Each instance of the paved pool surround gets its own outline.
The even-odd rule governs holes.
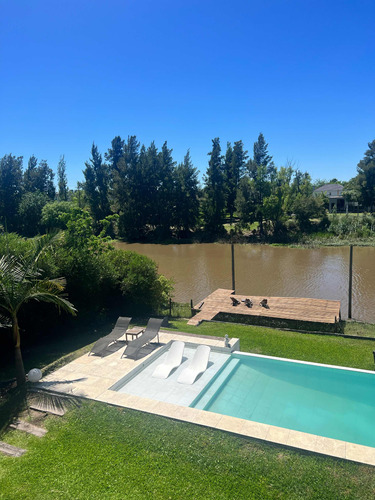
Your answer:
[[[160,347],[150,349],[150,353],[138,360],[122,358],[123,348],[105,357],[84,355],[43,378],[38,385],[43,388],[111,404],[171,418],[203,426],[210,427],[240,435],[279,444],[286,446],[375,466],[375,448],[269,425],[184,406],[193,395],[191,392],[185,403],[181,398],[178,404],[168,400],[168,390],[160,390],[159,397],[165,401],[152,399],[149,392],[146,397],[134,393],[139,389],[133,387],[134,394],[116,391],[125,381],[131,383],[133,369],[140,373],[143,368],[151,370],[160,350],[159,363],[166,353],[167,345],[174,340],[184,341],[190,347],[200,344],[210,345],[213,352],[224,353],[239,350],[239,339],[230,339],[231,349],[224,349],[224,338],[205,337],[177,332],[160,331]],[[217,370],[221,366],[220,362],[216,366]]]

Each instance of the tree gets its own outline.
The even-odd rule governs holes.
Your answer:
[[[110,208],[108,196],[109,186],[109,177],[108,166],[103,161],[102,156],[99,152],[97,146],[93,143],[91,150],[91,157],[88,162],[85,163],[86,168],[83,172],[85,177],[85,183],[84,188],[86,197],[92,214],[96,222],[103,219],[110,214]]]
[[[144,231],[144,221],[142,211],[142,206],[144,194],[142,188],[142,173],[140,163],[140,144],[137,140],[136,136],[128,136],[127,142],[124,146],[124,154],[119,160],[116,167],[113,171],[112,193],[115,211],[119,214],[119,234],[126,237],[131,240],[139,238]],[[142,158],[146,154],[144,146],[142,149]]]
[[[68,188],[67,184],[66,167],[66,162],[64,156],[65,155],[62,155],[59,160],[57,168],[58,188],[58,195],[59,201],[67,201],[68,199]]]
[[[111,142],[111,146],[105,154],[105,158],[109,164],[111,170],[113,175],[114,171],[118,169],[118,164],[120,160],[124,155],[125,141],[122,140],[120,136],[116,136]]]
[[[204,180],[205,182],[203,208],[203,214],[204,224],[206,231],[212,234],[219,234],[223,232],[223,218],[225,205],[224,188],[224,178],[220,142],[219,138],[212,139],[212,151],[207,154],[210,156],[209,165]]]
[[[0,163],[0,220],[5,227],[10,231],[17,231],[18,209],[22,194],[22,157],[16,157],[10,154],[1,158]]]
[[[38,161],[34,154],[29,158],[28,163],[28,165],[24,173],[23,184],[24,184],[24,188],[26,192],[31,192],[35,191],[34,186],[34,178],[35,178]]]
[[[41,269],[39,267],[38,262],[42,254],[51,243],[51,238],[43,237],[35,242],[34,248],[32,252],[24,257],[7,254],[3,255],[0,259],[0,314],[11,322],[13,342],[14,342],[16,374],[17,384],[21,385],[25,383],[25,372],[22,358],[20,332],[18,320],[19,311],[24,305],[30,301],[39,301],[53,304],[60,309],[64,310],[69,313],[75,315],[77,310],[74,307],[63,295],[66,281],[62,278],[51,279],[43,277]]]
[[[47,195],[50,200],[54,200],[56,192],[53,180],[54,180],[54,174],[52,170],[48,165],[47,160],[41,160],[37,167],[37,159],[34,155],[29,158],[28,166],[24,174],[24,188],[26,192],[34,192],[38,191]]]
[[[368,208],[369,211],[373,211],[375,207],[375,140],[368,144],[369,149],[365,153],[364,158],[359,162],[357,168],[358,176],[358,182],[361,194],[362,202],[364,207]]]
[[[244,176],[240,181],[237,193],[236,202],[236,208],[238,215],[240,219],[240,226],[247,226],[255,221],[256,203],[256,195],[254,185],[254,180],[250,179],[248,176]]]
[[[173,150],[168,148],[167,141],[165,141],[158,156],[159,164],[159,168],[157,174],[157,199],[156,206],[159,213],[157,225],[161,231],[161,236],[164,238],[170,235],[170,227],[173,222],[174,216],[174,182],[175,178],[174,173],[176,163],[173,159],[172,154]]]
[[[54,202],[48,203],[43,207],[41,215],[41,224],[49,231],[59,229],[66,230],[65,215],[73,213],[77,205],[72,202],[64,201],[56,201]]]
[[[235,204],[237,193],[239,183],[245,172],[245,167],[247,156],[247,151],[244,151],[243,143],[241,140],[234,143],[234,147],[232,148],[229,142],[227,144],[227,150],[224,162],[224,170],[226,193],[226,208],[230,216],[230,220],[232,221],[235,208]]]
[[[265,167],[267,176],[272,176],[273,172],[275,168],[272,158],[268,153],[268,143],[266,143],[264,137],[262,133],[260,133],[257,140],[253,146],[253,159],[250,160],[248,164],[248,168],[250,175],[255,179],[257,172],[258,167]]]
[[[43,207],[47,204],[48,198],[46,194],[37,191],[35,192],[28,192],[24,193],[21,199],[18,210],[20,231],[23,235],[28,237],[32,237],[36,235],[40,232]]]
[[[199,219],[198,178],[197,169],[193,166],[190,155],[189,149],[184,157],[184,161],[177,166],[174,173],[175,179],[175,214],[174,223],[179,231],[181,229],[184,234],[188,234],[188,232],[196,227]]]
[[[298,194],[295,199],[293,203],[292,209],[301,231],[308,231],[311,227],[311,218],[320,218],[325,214],[324,202],[322,198],[313,195],[307,196],[303,194]]]

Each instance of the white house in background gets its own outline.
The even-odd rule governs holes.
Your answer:
[[[323,194],[327,196],[329,201],[329,211],[331,212],[334,206],[337,212],[344,211],[348,211],[348,204],[343,195],[342,195],[344,188],[341,184],[326,184],[314,190],[313,194],[317,196]]]

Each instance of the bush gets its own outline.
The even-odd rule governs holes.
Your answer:
[[[361,217],[356,216],[347,214],[343,216],[338,216],[337,214],[333,214],[331,222],[328,231],[341,238],[349,236],[360,237],[369,237],[374,235],[375,223],[375,219],[373,215],[367,214]]]
[[[57,229],[66,229],[66,224],[63,217],[67,214],[72,214],[76,206],[73,202],[61,201],[59,202],[54,202],[48,203],[43,207],[41,215],[41,222],[48,232],[48,230]]]
[[[103,256],[107,264],[107,268],[111,274],[111,288],[120,291],[122,296],[127,298],[132,301],[142,304],[154,310],[167,305],[170,296],[173,289],[172,282],[162,275],[158,275],[156,263],[149,258],[131,251],[113,250]]]

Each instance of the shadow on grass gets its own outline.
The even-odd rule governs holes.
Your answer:
[[[19,388],[15,388],[1,394],[0,405],[0,435],[19,414],[27,408],[27,391],[26,386]]]

